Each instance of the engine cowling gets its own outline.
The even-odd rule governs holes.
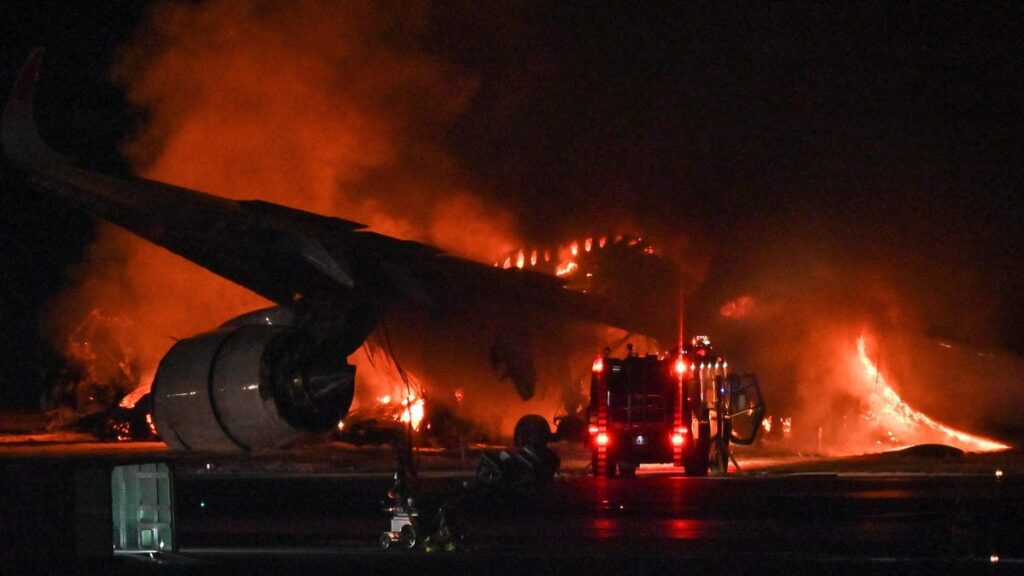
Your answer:
[[[304,436],[330,430],[344,417],[352,403],[356,370],[343,357],[335,359],[319,350],[298,331],[289,326],[232,322],[216,330],[178,341],[162,360],[152,386],[153,418],[160,438],[172,448],[181,450],[232,451],[283,447]]]

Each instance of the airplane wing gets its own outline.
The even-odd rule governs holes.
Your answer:
[[[510,298],[573,317],[601,322],[634,332],[658,336],[672,333],[676,320],[657,313],[649,315],[629,313],[601,301],[600,297],[566,289],[560,278],[526,270],[505,270],[456,258],[428,245],[397,239],[367,231],[365,225],[257,200],[237,201],[148,179],[134,177],[116,178],[80,167],[45,144],[38,134],[34,123],[33,94],[43,55],[41,48],[31,55],[21,72],[3,113],[2,144],[12,163],[26,171],[32,184],[200,265],[279,304],[289,306],[299,299],[328,303],[370,299],[375,303],[364,321],[370,330],[386,301],[402,300],[425,306],[456,305],[467,296]]]
[[[453,360],[458,370],[483,377],[501,367],[523,399],[533,396],[536,377],[531,341],[567,326],[566,320],[593,321],[672,343],[676,334],[678,315],[661,308],[649,280],[666,276],[664,267],[651,274],[619,273],[624,283],[605,293],[571,289],[558,277],[515,267],[504,269],[456,258],[430,246],[373,233],[358,223],[257,200],[238,201],[143,178],[110,176],[84,168],[45,145],[34,123],[33,92],[43,53],[38,49],[25,64],[4,110],[0,139],[7,155],[34,186],[136,234],[278,304],[286,323],[254,321],[250,314],[220,328],[177,341],[161,362],[152,385],[153,420],[163,440],[176,449],[226,450],[281,446],[308,432],[323,432],[335,426],[354,400],[355,370],[346,360],[376,332],[387,337],[389,323],[429,346],[445,341],[473,342],[476,352]],[[466,370],[469,359],[489,359],[491,370]]]

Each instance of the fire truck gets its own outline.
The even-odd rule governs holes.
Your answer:
[[[621,359],[602,354],[593,361],[587,418],[588,426],[586,441],[591,450],[594,475],[633,476],[638,465],[645,463],[669,463],[684,467],[687,476],[705,476],[710,471],[726,474],[730,459],[729,444],[749,445],[754,441],[766,410],[756,376],[741,375],[731,370],[727,362],[715,353],[708,336],[697,336],[681,349],[665,355],[636,355],[631,352]]]

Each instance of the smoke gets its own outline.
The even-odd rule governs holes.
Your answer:
[[[516,244],[513,220],[505,213],[486,208],[467,185],[444,145],[446,129],[474,94],[473,79],[430,56],[418,44],[429,17],[424,5],[319,1],[261,2],[250,0],[218,0],[207,2],[165,2],[156,5],[133,39],[122,51],[113,74],[144,118],[140,131],[122,148],[125,155],[143,176],[236,199],[260,199],[362,222],[377,232],[434,244],[461,256],[487,261]],[[134,344],[124,359],[145,382],[173,341],[213,327],[245,311],[268,304],[262,298],[113,226],[102,224],[84,263],[75,271],[76,284],[52,305],[48,321],[52,339],[65,348],[78,325],[93,311],[132,321],[119,324],[119,340]]]
[[[969,345],[970,332],[949,338],[935,337],[936,326],[958,325],[953,311],[942,311],[935,303],[978,280],[973,276],[935,285],[933,280],[944,273],[938,262],[925,262],[921,251],[880,250],[867,232],[858,242],[845,243],[834,234],[810,234],[806,228],[795,226],[778,232],[761,245],[751,245],[722,273],[700,289],[691,328],[717,335],[732,367],[759,375],[771,415],[793,418],[791,448],[837,454],[862,453],[922,442],[947,443],[975,451],[980,447],[906,415],[917,411],[933,420],[969,433],[1013,440],[1020,429],[1019,413],[1007,400],[1020,396],[1024,362],[1012,355]],[[876,376],[867,372],[858,354],[858,339],[866,340],[866,359],[879,370]],[[881,391],[886,384],[898,395],[905,407]],[[975,298],[963,297],[970,307]]]

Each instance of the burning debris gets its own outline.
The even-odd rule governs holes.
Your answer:
[[[138,383],[135,374],[136,357],[133,347],[127,344],[124,338],[124,329],[132,323],[124,317],[106,314],[99,309],[93,309],[67,335],[63,348],[63,366],[59,372],[51,376],[50,387],[42,399],[42,408],[47,412],[49,429],[67,428],[76,425],[81,419],[108,412]]]

